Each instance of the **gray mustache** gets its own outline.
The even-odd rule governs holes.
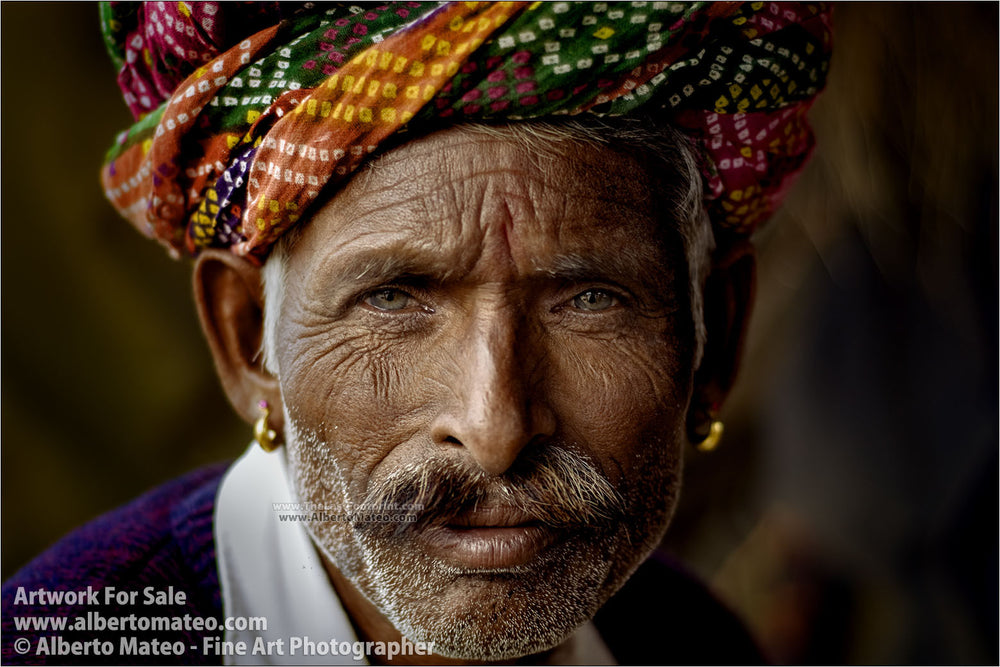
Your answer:
[[[625,503],[621,495],[592,463],[581,455],[559,446],[545,445],[525,452],[503,476],[491,476],[453,459],[432,459],[398,469],[386,478],[371,485],[353,522],[354,528],[360,532],[388,537],[433,524],[444,524],[464,511],[483,505],[508,507],[520,511],[539,523],[558,528],[577,527],[611,527],[625,518]],[[409,521],[393,520],[401,514],[413,514]]]

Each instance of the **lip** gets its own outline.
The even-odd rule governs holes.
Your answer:
[[[559,532],[548,526],[540,524],[530,516],[509,508],[501,507],[480,507],[455,516],[445,525],[432,526],[422,531],[420,539],[427,551],[432,555],[458,567],[480,570],[501,570],[526,565],[559,538]]]

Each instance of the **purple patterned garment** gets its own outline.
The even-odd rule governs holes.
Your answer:
[[[163,616],[183,621],[183,617],[222,619],[222,608],[216,566],[212,526],[213,508],[218,486],[228,464],[218,464],[188,474],[162,486],[70,533],[4,583],[2,590],[2,662],[10,664],[220,664],[221,657],[202,655],[203,637],[213,634],[191,630],[157,632],[93,630],[18,629],[17,623],[59,622],[80,623],[95,628],[101,624],[92,614],[99,614],[106,621],[113,617]],[[161,655],[122,655],[122,641],[132,637],[136,638],[135,651],[141,651],[145,640],[180,641],[186,648],[185,654],[174,658]],[[41,640],[51,652],[74,642],[91,643],[110,642],[114,652],[110,655],[39,655]],[[34,591],[61,592],[89,590],[97,596],[84,595],[81,602],[63,596],[62,603],[19,604],[19,589],[27,597]],[[183,605],[145,605],[145,588],[166,591],[172,586],[187,597]],[[105,591],[112,587],[118,592],[136,592],[135,604],[105,604]]]

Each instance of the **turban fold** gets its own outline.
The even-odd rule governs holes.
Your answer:
[[[136,123],[117,138],[101,173],[107,197],[137,228],[166,245],[175,254],[195,254],[204,247],[223,247],[260,262],[281,234],[301,220],[322,190],[337,187],[391,136],[452,123],[547,119],[584,113],[602,115],[659,114],[695,137],[702,150],[709,212],[718,233],[748,234],[774,211],[791,177],[806,161],[815,143],[804,114],[825,82],[831,43],[829,10],[823,4],[626,2],[618,3],[403,2],[351,6],[335,3],[110,2],[100,7],[105,41],[119,71],[118,80]]]

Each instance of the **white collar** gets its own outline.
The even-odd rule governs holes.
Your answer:
[[[225,664],[368,664],[348,656],[290,654],[290,643],[294,636],[316,642],[356,642],[357,638],[348,617],[331,585],[319,556],[301,522],[279,521],[274,503],[294,503],[287,481],[284,449],[269,455],[254,443],[229,469],[220,486],[215,512],[215,533],[219,578],[225,617],[265,617],[268,629],[260,631],[226,629],[225,641],[243,641],[248,655],[223,657]],[[266,649],[269,641],[283,640],[283,655],[251,654],[258,636]]]
[[[292,638],[307,638],[316,643],[335,641],[354,643],[357,637],[334,589],[308,533],[299,521],[281,521],[275,503],[295,503],[288,483],[285,449],[269,454],[253,443],[230,468],[221,483],[215,508],[214,527],[218,568],[224,615],[228,617],[262,617],[266,619],[266,630],[225,630],[225,642],[243,642],[247,655],[223,656],[224,664],[306,664],[349,665],[368,664],[366,660],[356,661],[352,655],[317,655],[289,654]],[[552,654],[552,664],[615,664],[614,659],[592,623],[588,622]],[[283,655],[277,654],[273,644],[268,655],[267,647],[282,639]],[[266,649],[263,653],[253,654],[254,645]]]

